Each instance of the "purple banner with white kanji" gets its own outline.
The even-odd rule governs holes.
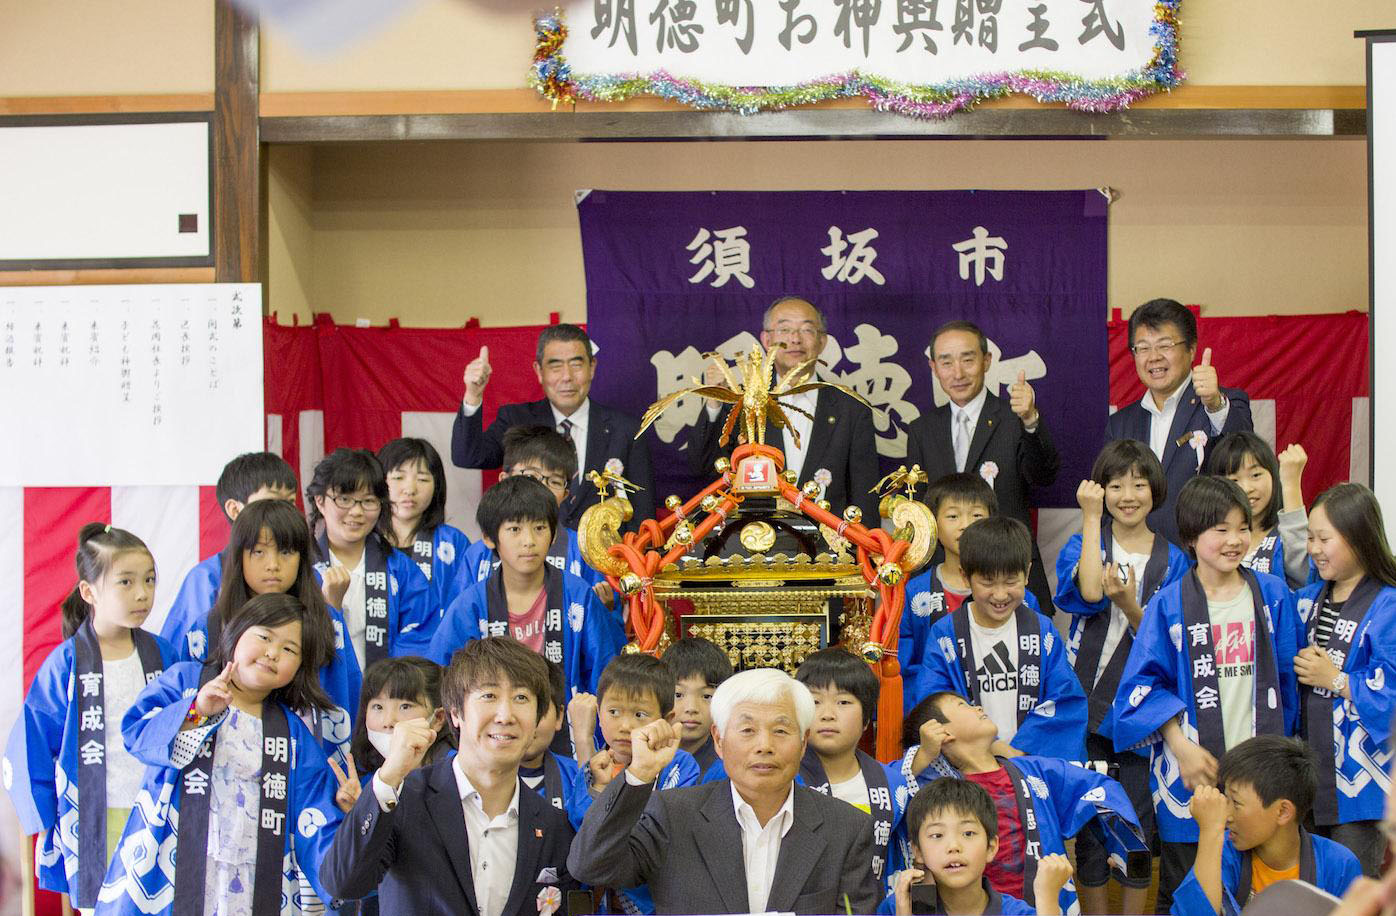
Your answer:
[[[1070,507],[1101,446],[1108,409],[1107,312],[1107,199],[1093,189],[1080,191],[586,192],[578,204],[586,276],[588,329],[599,350],[592,397],[638,416],[657,399],[702,377],[704,352],[742,353],[757,340],[764,311],[776,298],[792,295],[807,299],[823,311],[829,331],[819,375],[853,386],[878,408],[873,418],[884,471],[894,469],[906,457],[906,426],[946,398],[929,368],[926,351],[932,331],[946,321],[966,318],[986,331],[993,360],[985,382],[991,393],[1005,398],[1021,370],[1037,391],[1038,406],[1063,457],[1057,484],[1034,495],[1039,507]],[[671,407],[648,434],[654,458],[658,505],[671,492],[686,498],[708,481],[690,476],[683,451],[702,407],[701,398],[688,397]]]

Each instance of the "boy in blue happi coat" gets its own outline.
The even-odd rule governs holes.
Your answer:
[[[880,682],[866,661],[841,648],[831,647],[811,654],[796,671],[796,679],[808,687],[815,703],[815,720],[810,730],[799,776],[805,786],[842,800],[869,814],[873,820],[873,873],[879,882],[886,882],[889,875],[903,865],[899,846],[894,840],[898,833],[909,794],[900,761],[884,765],[857,747],[877,710]]]
[[[1361,872],[1357,858],[1347,848],[1303,829],[1317,786],[1315,763],[1304,741],[1272,735],[1261,735],[1244,742],[1224,754],[1219,769],[1220,790],[1211,786],[1198,786],[1189,805],[1198,826],[1199,840],[1195,863],[1175,892],[1171,912],[1176,916],[1237,916],[1252,896],[1281,880],[1302,880],[1340,898]]]
[[[603,609],[588,583],[546,562],[546,552],[557,528],[557,501],[545,485],[524,474],[503,479],[483,495],[477,513],[483,543],[488,543],[502,561],[486,580],[467,588],[446,611],[426,655],[441,664],[448,664],[453,653],[468,641],[486,636],[512,636],[553,662],[562,665],[568,692],[595,693],[604,667],[623,645],[625,639],[617,621]],[[553,749],[569,752],[564,729]]]
[[[559,507],[567,500],[577,473],[576,450],[570,440],[550,426],[511,427],[503,436],[503,462],[499,479],[521,475],[531,477],[544,484],[556,499]],[[575,531],[559,523],[547,550],[547,562],[555,567],[590,583],[602,604],[620,615],[612,589],[600,573],[587,564],[581,553]],[[485,541],[477,541],[466,554],[466,574],[478,581],[485,580],[501,561],[497,550]]]
[[[701,637],[688,636],[678,640],[666,649],[661,659],[674,675],[676,683],[675,700],[675,725],[680,737],[680,748],[692,754],[705,774],[721,765],[715,749],[712,733],[711,699],[718,686],[733,674],[732,664],[726,653],[712,642]]]
[[[175,648],[181,660],[204,661],[207,651],[206,620],[220,590],[223,558],[221,550],[203,559],[187,574],[165,618],[160,635]],[[216,498],[231,526],[247,504],[264,499],[276,499],[295,504],[298,484],[294,470],[280,456],[270,452],[252,452],[237,456],[226,464],[219,476],[215,489]]]
[[[549,672],[549,692],[547,705],[527,746],[519,770],[521,780],[556,808],[565,812],[570,811],[572,795],[579,785],[585,790],[577,761],[570,752],[560,752],[550,749],[556,737],[564,729],[566,710],[566,691],[561,666],[547,661]]]
[[[983,710],[953,693],[934,693],[908,715],[907,728],[916,727],[922,744],[908,748],[902,760],[909,790],[923,789],[937,774],[960,776],[982,787],[993,800],[998,822],[998,852],[984,871],[991,886],[999,892],[1024,899],[1030,906],[1036,902],[1037,869],[1046,857],[1065,853],[1065,841],[1086,831],[1094,834],[1106,850],[1109,863],[1118,874],[1127,871],[1131,862],[1149,855],[1130,801],[1117,781],[1088,768],[1056,758],[1002,754],[996,726]],[[1079,913],[1075,887],[1067,881],[1057,895],[1061,913]],[[935,760],[935,764],[914,772],[923,760]]]
[[[1198,564],[1191,573],[1158,592],[1148,604],[1127,660],[1113,708],[1115,746],[1118,751],[1147,750],[1150,756],[1150,778],[1160,839],[1159,912],[1168,912],[1174,890],[1193,863],[1198,834],[1187,804],[1196,786],[1215,784],[1217,759],[1230,748],[1257,734],[1290,735],[1296,730],[1297,688],[1294,666],[1301,630],[1292,595],[1283,579],[1242,568],[1241,562],[1249,548],[1250,506],[1246,496],[1232,480],[1199,476],[1186,482],[1177,504],[1177,528]]]
[[[972,523],[998,513],[998,502],[992,486],[976,473],[947,474],[930,484],[924,500],[935,516],[938,546],[944,558],[910,579],[906,584],[905,607],[899,626],[899,657],[903,674],[904,708],[909,709],[925,697],[916,693],[916,683],[928,657],[938,653],[929,636],[931,627],[941,619],[959,609],[970,597],[970,585],[960,563],[960,537]],[[1038,600],[1031,591],[1025,591],[1023,602],[1034,611],[1040,611]]]
[[[1132,800],[1146,838],[1156,833],[1146,758],[1136,753],[1115,751],[1111,709],[1125,663],[1146,603],[1159,589],[1183,576],[1191,565],[1185,553],[1147,525],[1152,507],[1165,501],[1167,482],[1160,462],[1146,445],[1130,438],[1108,442],[1096,459],[1090,479],[1081,482],[1076,495],[1082,510],[1082,531],[1069,539],[1057,558],[1056,606],[1072,616],[1066,652],[1088,698],[1087,758],[1116,776]],[[1107,908],[1108,865],[1103,851],[1090,835],[1083,835],[1076,848],[1076,879],[1085,911],[1104,912]],[[1141,859],[1138,872],[1123,877],[1123,912],[1143,912],[1152,878],[1152,864]],[[1100,544],[1099,549],[1084,550],[1085,544]]]
[[[657,719],[673,719],[675,682],[672,672],[659,660],[640,652],[615,656],[602,672],[596,695],[578,693],[569,704],[568,713],[581,770],[580,777],[570,796],[568,813],[573,825],[580,825],[593,801],[616,779],[623,779],[632,759],[631,735]],[[677,748],[671,761],[661,770],[654,784],[659,791],[696,785],[702,776],[698,763],[687,752]],[[628,913],[655,913],[654,904],[647,885],[619,890],[615,908]],[[604,747],[592,753],[598,720]]]
[[[1073,874],[1070,862],[1064,854],[1051,854],[1039,860],[1033,886],[1036,909],[1012,894],[1000,893],[984,876],[985,869],[998,853],[999,843],[995,805],[985,789],[970,781],[953,777],[938,777],[918,792],[907,809],[907,820],[914,838],[910,844],[915,864],[893,876],[893,890],[875,910],[883,916],[912,916],[918,914],[1017,916],[1058,916],[1060,891]]]
[[[997,726],[1002,745],[1017,752],[1083,760],[1087,705],[1081,686],[1067,662],[1062,640],[1051,621],[1024,604],[1031,554],[1031,537],[1026,526],[1014,518],[992,517],[973,523],[960,538],[961,562],[972,591],[972,599],[934,625],[929,633],[933,647],[918,677],[913,695],[921,697],[944,691],[958,694],[984,709]]]

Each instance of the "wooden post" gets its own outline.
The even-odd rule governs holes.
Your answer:
[[[259,34],[257,22],[227,0],[215,0],[215,84],[213,130],[214,170],[214,208],[212,240],[216,282],[260,282],[264,273],[261,165],[258,104],[259,82]]]

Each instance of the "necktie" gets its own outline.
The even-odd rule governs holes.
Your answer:
[[[557,425],[557,429],[573,448],[575,453],[576,447],[576,443],[572,435],[573,423],[569,418],[562,418]],[[579,476],[583,471],[579,464],[578,469]],[[582,478],[573,478],[577,480]]]
[[[972,433],[970,427],[968,414],[961,410],[957,415],[953,443],[957,472],[963,472],[966,466],[970,441]]]

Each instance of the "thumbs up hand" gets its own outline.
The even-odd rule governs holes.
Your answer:
[[[1216,369],[1211,365],[1212,349],[1207,347],[1203,352],[1201,364],[1193,368],[1193,385],[1196,394],[1209,412],[1215,412],[1221,409],[1225,403],[1225,396],[1221,393]]]
[[[1022,421],[1025,426],[1030,428],[1035,426],[1039,419],[1038,412],[1035,406],[1035,391],[1027,381],[1025,371],[1019,371],[1017,380],[1010,388],[1010,408]]]
[[[464,403],[471,407],[478,407],[482,403],[483,393],[491,374],[488,346],[482,346],[478,357],[467,364],[463,376],[465,387]]]

